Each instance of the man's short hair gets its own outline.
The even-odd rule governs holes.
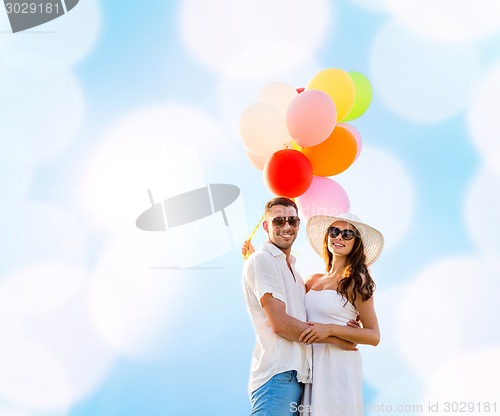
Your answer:
[[[269,214],[272,207],[278,205],[286,206],[286,207],[290,206],[294,207],[297,213],[298,213],[298,209],[296,204],[292,199],[285,197],[276,197],[267,202],[265,206],[265,217],[267,218]]]

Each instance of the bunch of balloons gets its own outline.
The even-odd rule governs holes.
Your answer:
[[[359,132],[347,122],[360,117],[369,107],[372,97],[372,88],[368,79],[360,72],[347,72],[341,69],[329,68],[318,72],[307,84],[305,88],[295,88],[285,83],[277,82],[269,84],[263,88],[256,102],[247,107],[240,117],[240,133],[249,159],[254,166],[263,172],[265,182],[269,190],[276,195],[296,198],[303,214],[307,217],[313,215],[349,212],[349,201],[346,193],[339,184],[329,177],[339,174],[351,166],[361,151],[362,141]]]

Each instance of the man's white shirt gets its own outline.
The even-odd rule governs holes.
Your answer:
[[[311,346],[298,342],[291,341],[274,333],[268,321],[261,305],[260,300],[264,294],[269,293],[275,298],[284,302],[286,306],[286,313],[299,320],[306,321],[307,317],[304,303],[305,289],[304,283],[298,272],[295,271],[295,258],[290,255],[289,260],[292,271],[288,267],[285,254],[270,242],[265,242],[261,248],[250,256],[245,263],[243,274],[244,278],[244,294],[249,312],[256,332],[256,341],[252,358],[249,385],[249,392],[251,393],[264,384],[274,375],[291,370],[297,370],[297,378],[299,382],[308,383],[312,382],[312,351]]]

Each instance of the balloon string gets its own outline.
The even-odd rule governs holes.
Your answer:
[[[260,219],[256,226],[255,227],[246,241],[250,241],[254,236],[258,229],[265,216],[264,214]]]
[[[256,226],[254,228],[247,240],[246,239],[245,244],[248,243],[250,243],[251,239],[253,238],[259,227],[265,216],[265,213],[260,219]],[[248,251],[243,256],[245,260],[249,257],[250,253],[249,254]]]

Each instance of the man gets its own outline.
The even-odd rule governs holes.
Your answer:
[[[312,383],[312,354],[310,346],[299,342],[299,336],[308,326],[304,303],[305,287],[302,279],[295,269],[295,258],[291,254],[291,249],[298,233],[300,222],[296,205],[293,200],[282,197],[275,197],[266,204],[263,227],[268,236],[268,240],[259,251],[252,254],[244,264],[244,293],[247,305],[256,333],[256,342],[253,354],[249,384],[249,388],[252,406],[252,416],[263,415],[283,416],[297,415],[302,392],[302,383]],[[356,349],[353,344],[330,336],[322,342],[334,343],[345,349]],[[247,242],[242,251],[251,250]]]

